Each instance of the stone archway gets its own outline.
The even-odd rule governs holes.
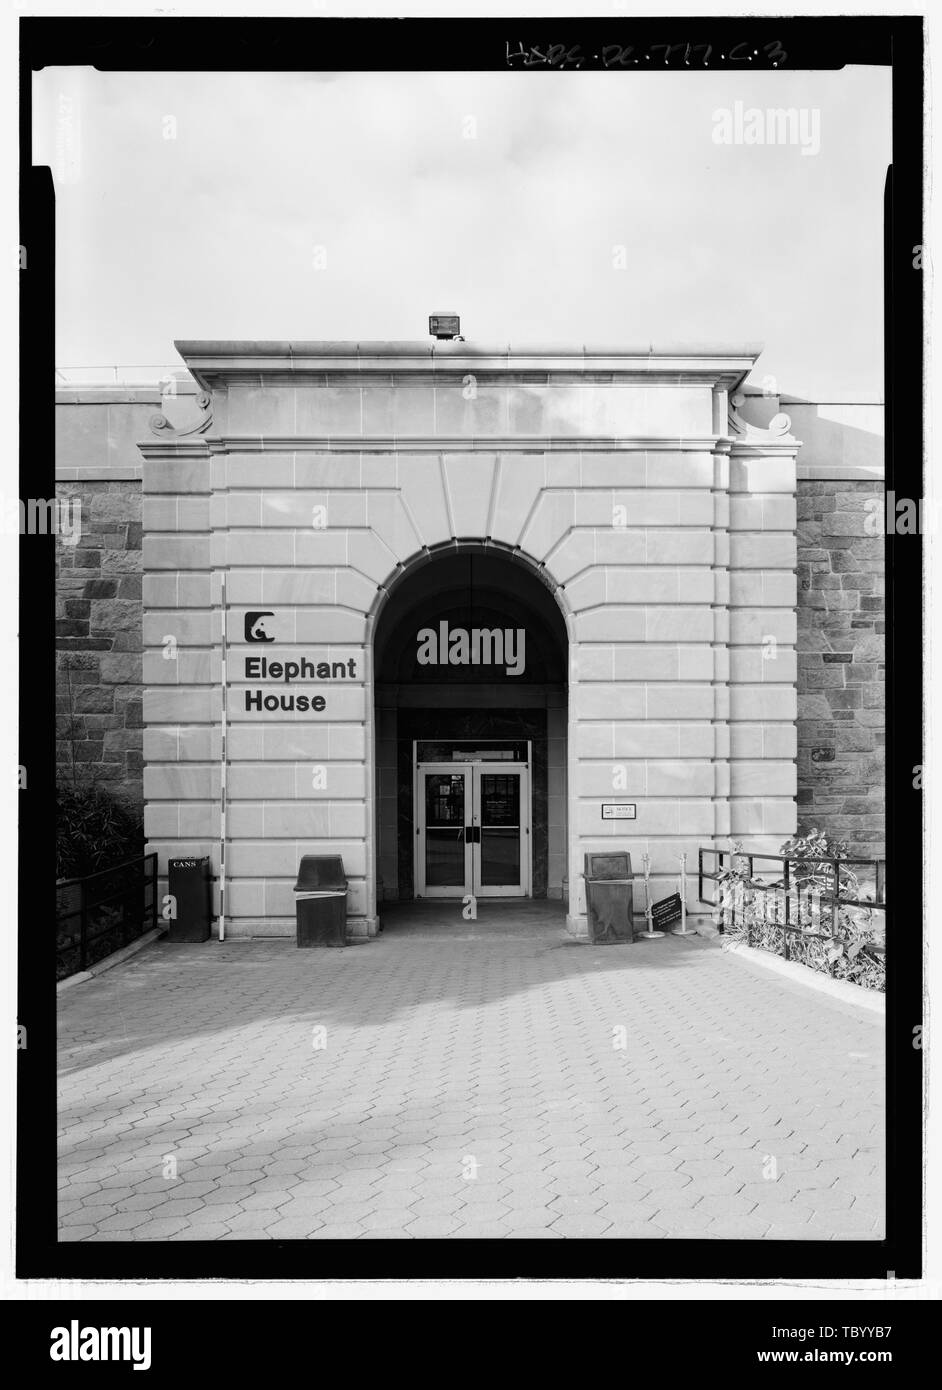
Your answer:
[[[568,798],[567,751],[568,632],[561,596],[536,564],[508,548],[479,541],[440,546],[403,569],[383,594],[372,621],[374,700],[374,837],[378,902],[425,896],[424,865],[417,859],[431,850],[423,835],[423,809],[417,783],[424,767],[452,762],[460,767],[487,766],[487,753],[526,769],[527,825],[520,832],[528,862],[519,864],[519,884],[491,887],[494,896],[561,897],[567,873]],[[468,854],[468,891],[473,890],[473,852]],[[491,765],[492,785],[507,783]],[[487,830],[478,857],[487,860]]]

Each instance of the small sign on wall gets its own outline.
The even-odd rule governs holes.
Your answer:
[[[602,803],[602,820],[631,820],[636,819],[636,803]]]

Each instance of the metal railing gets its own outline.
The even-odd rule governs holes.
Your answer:
[[[157,856],[155,852],[84,877],[60,881],[56,886],[56,931],[57,979],[63,979],[94,964],[158,926]]]
[[[800,858],[748,851],[701,848],[698,854],[698,901],[712,908],[714,921],[721,935],[733,930],[743,935],[747,945],[755,945],[758,937],[764,950],[781,942],[781,952],[786,960],[797,958],[795,948],[798,941],[804,947],[814,942],[829,943],[825,950],[829,973],[835,977],[843,951],[833,949],[845,940],[841,925],[841,911],[883,912],[883,941],[863,939],[851,959],[862,952],[881,965],[885,954],[885,860],[844,857]],[[873,886],[873,897],[861,898],[846,896],[841,875],[859,885],[858,866],[872,871],[866,881]],[[782,865],[778,879],[770,883],[756,876],[756,865]],[[721,890],[708,899],[704,894],[704,885],[711,881]],[[746,864],[733,879],[728,877],[737,860]],[[706,856],[716,863],[713,872],[704,867]],[[811,959],[802,962],[819,969]]]

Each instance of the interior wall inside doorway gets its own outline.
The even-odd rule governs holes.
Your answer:
[[[413,773],[414,739],[488,740],[525,739],[532,741],[532,860],[534,897],[560,897],[566,868],[566,719],[565,694],[547,695],[546,707],[513,709],[402,708],[382,703],[377,691],[376,728],[377,781],[377,862],[380,899],[410,900],[414,894],[415,809],[413,803]]]

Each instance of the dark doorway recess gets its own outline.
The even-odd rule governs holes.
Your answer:
[[[412,898],[413,892],[415,823],[413,801],[413,739],[468,740],[532,740],[531,790],[533,897],[547,896],[548,825],[546,712],[542,709],[501,711],[468,709],[445,710],[435,709],[399,709],[397,742],[398,804],[398,889],[400,898]]]
[[[568,638],[564,618],[552,592],[534,566],[493,546],[471,543],[449,547],[410,567],[393,586],[377,620],[374,641],[376,740],[376,839],[378,872],[384,900],[410,900],[414,893],[415,811],[413,803],[414,742],[418,740],[466,741],[521,740],[532,743],[531,775],[532,895],[537,898],[560,894],[560,822],[565,820],[565,745]],[[508,629],[525,634],[525,665],[517,674],[510,674],[505,663],[420,662],[421,632],[440,631],[443,623],[447,632]],[[555,860],[551,852],[551,836],[555,836]]]
[[[506,553],[485,547],[445,551],[409,570],[394,586],[378,621],[374,648],[377,685],[424,684],[502,684],[511,695],[514,687],[530,684],[566,684],[568,641],[564,620],[551,591],[530,566]],[[436,628],[445,621],[451,629],[523,629],[526,633],[526,668],[520,675],[508,676],[491,665],[421,665],[418,660],[417,632]]]

